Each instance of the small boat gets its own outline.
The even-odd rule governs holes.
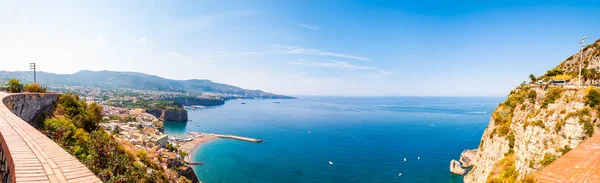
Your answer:
[[[420,160],[420,157],[418,157],[418,160]]]
[[[330,161],[329,160],[329,164],[332,165],[334,163]]]
[[[402,173],[399,173],[398,176],[402,176]]]
[[[198,128],[200,125],[201,124],[197,124]]]
[[[407,160],[405,157],[404,159],[405,163]]]
[[[277,104],[282,102],[279,101],[275,101],[272,103],[276,103]]]
[[[247,104],[244,102],[240,103],[243,104]]]

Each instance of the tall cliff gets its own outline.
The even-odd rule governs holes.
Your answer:
[[[570,150],[576,147],[587,138],[592,136],[597,129],[600,122],[598,118],[600,101],[600,89],[590,86],[600,82],[600,51],[599,40],[585,48],[582,53],[582,57],[577,53],[567,59],[555,68],[548,71],[545,75],[538,77],[532,77],[529,84],[521,84],[511,91],[506,101],[499,104],[492,114],[488,127],[484,131],[471,171],[464,178],[465,182],[534,182],[532,173],[543,168]],[[580,62],[583,66],[582,73],[583,87],[577,87]],[[566,86],[549,84],[553,80],[566,80]],[[539,83],[538,79],[545,82]]]
[[[153,115],[158,118],[164,121],[184,122],[188,122],[188,118],[187,111],[183,109],[154,109],[152,110],[147,110],[146,112]]]

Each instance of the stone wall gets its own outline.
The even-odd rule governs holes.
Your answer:
[[[16,115],[34,127],[38,127],[43,124],[43,117],[52,113],[56,106],[57,101],[60,94],[56,93],[25,93],[27,94],[16,95],[12,95],[4,98],[2,102],[6,105],[9,110]]]
[[[15,181],[14,169],[14,165],[10,156],[7,145],[2,135],[0,133],[0,182],[13,182],[14,179]]]

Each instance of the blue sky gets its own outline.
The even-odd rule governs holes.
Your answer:
[[[0,70],[27,70],[29,61],[35,61],[41,71],[60,73],[73,73],[80,70],[109,70],[142,72],[173,79],[209,79],[246,88],[293,95],[382,96],[504,96],[531,73],[539,75],[552,68],[579,49],[578,44],[583,33],[589,38],[588,43],[600,38],[600,3],[591,1],[326,1],[98,1],[94,2],[64,1],[59,2],[0,0]]]

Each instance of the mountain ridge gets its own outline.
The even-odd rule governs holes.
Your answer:
[[[207,92],[220,94],[234,98],[237,96],[240,98],[262,98],[285,99],[295,98],[294,97],[283,95],[270,93],[259,90],[244,89],[236,86],[219,83],[206,79],[193,79],[183,80],[169,79],[155,75],[147,74],[138,72],[122,71],[112,71],[104,70],[100,71],[82,70],[71,74],[59,74],[47,72],[37,72],[37,82],[46,85],[59,85],[82,86],[90,86],[111,89],[123,88],[145,90],[179,92]],[[20,80],[24,83],[32,83],[32,71],[0,71],[0,82],[6,83],[11,78],[16,78]]]

